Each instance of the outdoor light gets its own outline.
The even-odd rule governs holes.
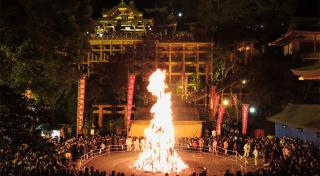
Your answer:
[[[249,50],[251,48],[248,46],[247,45],[246,50]]]
[[[242,80],[241,84],[242,82],[242,84],[246,84],[246,80]]]
[[[256,111],[255,107],[250,107],[249,110],[250,113],[255,113]]]
[[[229,100],[228,99],[224,99],[222,103],[224,103],[222,104],[226,106],[229,105]]]
[[[51,137],[53,138],[58,137],[59,139],[60,135],[60,130],[52,130]]]
[[[301,76],[297,79],[300,80],[304,80],[304,77]]]
[[[182,17],[183,14],[180,12],[178,14],[179,17]]]

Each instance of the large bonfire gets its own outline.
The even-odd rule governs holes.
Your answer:
[[[146,128],[145,133],[146,140],[144,152],[139,155],[139,159],[135,162],[134,167],[140,170],[152,172],[180,172],[188,166],[183,162],[174,149],[174,130],[172,121],[171,98],[171,93],[165,92],[165,72],[158,69],[150,76],[149,81],[150,82],[147,88],[153,95],[157,97],[157,101],[151,109],[151,113],[153,114],[153,118],[148,128]]]

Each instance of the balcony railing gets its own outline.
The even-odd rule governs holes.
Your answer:
[[[90,36],[90,40],[124,40],[122,39],[126,40],[130,39],[131,40],[141,40],[143,37],[143,35],[133,34],[121,34],[117,35],[106,35],[102,36],[96,35],[92,35]]]

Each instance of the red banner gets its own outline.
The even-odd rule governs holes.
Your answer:
[[[245,135],[247,131],[247,124],[248,118],[249,104],[242,104],[242,134]]]
[[[221,105],[219,107],[218,117],[216,129],[217,135],[221,135],[221,125],[223,117],[225,112],[225,108]]]
[[[84,109],[85,91],[86,77],[84,74],[80,79],[78,83],[78,97],[77,114],[77,135],[82,134],[83,134],[83,127]]]
[[[129,74],[128,79],[128,86],[127,103],[127,127],[126,131],[127,129],[127,135],[128,133],[129,127],[131,118],[132,108],[133,97],[134,91],[135,75],[133,74]]]
[[[213,120],[218,110],[218,107],[220,99],[220,95],[216,95],[214,98],[214,103],[212,113],[212,120]]]

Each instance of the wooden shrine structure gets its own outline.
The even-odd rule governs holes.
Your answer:
[[[104,115],[118,114],[123,115],[124,127],[126,130],[127,126],[127,105],[110,105],[103,104],[99,105],[94,105],[92,106],[93,110],[93,114],[97,114],[98,116],[98,127],[101,128],[103,127]],[[135,110],[134,106],[133,108],[133,113],[131,114],[134,114]]]

